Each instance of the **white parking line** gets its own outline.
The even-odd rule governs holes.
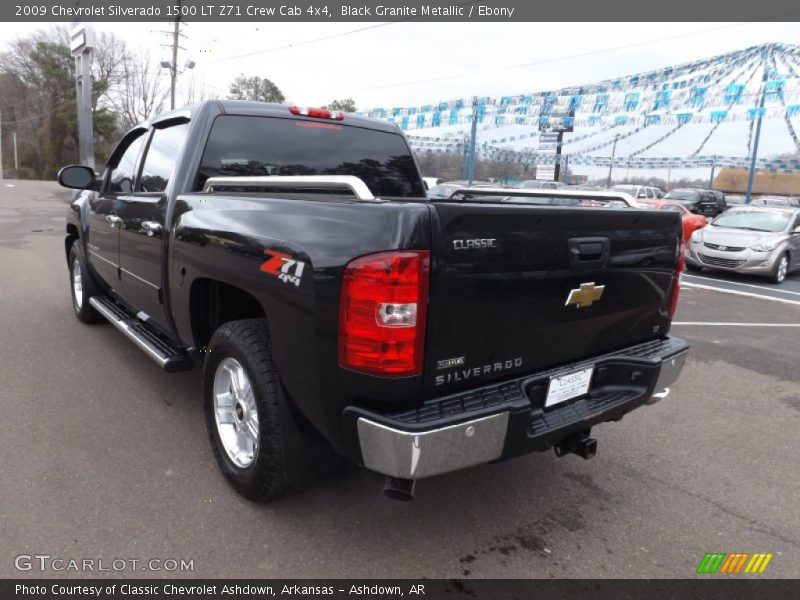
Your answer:
[[[712,291],[734,295],[761,299],[776,302],[787,304],[800,306],[800,301],[792,300],[748,292],[707,285],[691,283],[682,280],[681,285],[682,288],[711,290]]]
[[[699,279],[721,283],[767,290],[783,294],[788,294],[800,296],[800,292],[785,290],[778,288],[745,283],[718,279],[689,274],[684,273],[684,277],[690,277],[694,279]]]
[[[722,326],[745,327],[800,327],[800,323],[749,323],[727,322],[681,322],[673,321],[672,325],[703,326]]]

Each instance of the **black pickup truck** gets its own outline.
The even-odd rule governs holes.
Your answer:
[[[388,476],[387,494],[409,499],[416,479],[551,448],[589,458],[597,448],[590,427],[666,397],[685,360],[688,344],[668,335],[683,265],[679,214],[630,208],[636,202],[622,194],[577,191],[466,189],[445,200],[428,200],[412,152],[396,125],[322,109],[228,101],[213,101],[167,113],[128,131],[110,157],[102,177],[87,167],[69,165],[58,173],[61,185],[82,190],[68,208],[65,245],[75,315],[85,323],[108,320],[167,371],[187,370],[202,363],[202,399],[212,450],[224,474],[240,494],[263,501],[291,488],[336,456]]]

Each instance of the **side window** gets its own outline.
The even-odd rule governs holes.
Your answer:
[[[173,174],[174,168],[183,146],[189,127],[189,123],[182,123],[177,125],[155,130],[145,156],[143,167],[138,190],[145,192],[164,192]]]
[[[133,183],[135,175],[137,159],[146,137],[144,130],[128,147],[123,154],[118,163],[111,171],[109,182],[108,192],[112,194],[130,194],[133,190]]]
[[[647,197],[650,198],[654,198],[656,197],[654,192],[652,188],[648,187],[649,188],[646,188]]]

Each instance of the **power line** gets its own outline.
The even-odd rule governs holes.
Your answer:
[[[371,25],[356,29],[293,43],[267,49],[254,51],[226,57],[211,60],[206,62],[212,63],[225,61],[271,53],[283,50],[347,36],[392,25],[417,19],[418,17],[410,16],[390,21]],[[482,0],[473,0],[466,2],[458,3],[454,5],[461,7],[476,4]]]
[[[699,35],[749,24],[751,22],[739,22],[699,31],[653,39],[640,42],[562,56],[549,59],[544,59],[513,65],[451,75],[443,75],[432,78],[373,86],[358,88],[364,90],[381,89],[426,83],[430,83],[459,78],[487,74],[548,64],[623,50],[688,37]],[[798,14],[800,11],[795,11],[787,14]]]

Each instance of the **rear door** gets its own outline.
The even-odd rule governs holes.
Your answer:
[[[452,390],[569,362],[664,335],[669,327],[668,308],[675,277],[675,266],[682,232],[680,214],[668,211],[509,204],[484,204],[446,201],[432,203],[434,246],[427,338],[425,384],[428,392]]]
[[[119,291],[119,236],[121,221],[120,212],[125,200],[133,191],[138,161],[145,138],[146,129],[140,128],[129,132],[123,139],[112,154],[101,191],[90,199],[89,226],[89,236],[87,246],[88,261],[101,280],[110,288]]]
[[[155,126],[142,161],[141,173],[138,177],[134,193],[122,199],[118,214],[122,220],[120,234],[120,275],[125,299],[135,308],[164,329],[168,328],[163,305],[162,288],[163,284],[162,263],[166,233],[164,229],[170,184],[172,180],[176,163],[182,149],[189,127],[188,121],[184,120]]]

